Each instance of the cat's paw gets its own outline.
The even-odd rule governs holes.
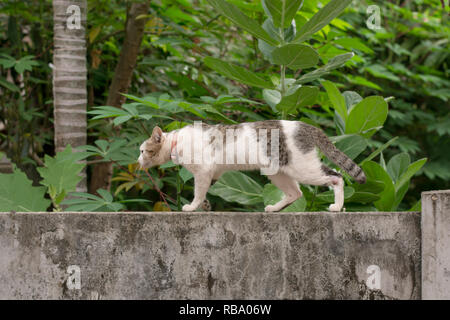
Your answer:
[[[189,204],[187,204],[182,207],[182,211],[187,212],[191,212],[196,210],[196,207]]]
[[[339,205],[335,204],[331,204],[329,207],[329,211],[336,212],[340,212],[342,208]]]
[[[274,212],[279,211],[278,207],[274,205],[269,205],[265,207],[265,212]]]

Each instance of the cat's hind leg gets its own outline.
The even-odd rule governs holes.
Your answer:
[[[277,187],[285,194],[283,198],[277,203],[273,205],[269,205],[265,207],[265,212],[274,212],[282,210],[282,209],[295,201],[302,196],[302,192],[301,192],[297,181],[287,175],[283,173],[279,173],[268,177],[276,187]]]
[[[335,202],[329,206],[329,211],[338,212],[342,210],[344,203],[344,182],[342,176],[336,172],[323,165],[322,170],[324,174],[325,185],[333,187]]]

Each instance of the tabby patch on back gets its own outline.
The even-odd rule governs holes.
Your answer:
[[[152,136],[141,145],[140,150],[139,164],[145,168],[161,165],[170,160],[183,166],[193,174],[195,187],[193,203],[183,206],[183,211],[193,211],[203,204],[212,181],[218,180],[224,172],[232,170],[260,170],[284,193],[284,197],[276,204],[266,206],[265,211],[279,211],[302,196],[298,183],[332,187],[334,191],[335,201],[329,208],[330,211],[341,211],[344,203],[344,181],[339,173],[325,166],[320,160],[317,149],[323,152],[326,157],[344,170],[359,183],[365,183],[366,179],[364,172],[355,162],[334,146],[322,130],[313,126],[297,121],[270,120],[234,125],[209,125],[199,122],[165,134],[158,126],[154,128]]]

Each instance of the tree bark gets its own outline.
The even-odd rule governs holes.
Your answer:
[[[127,93],[132,80],[133,73],[136,63],[144,33],[146,19],[137,19],[140,15],[144,15],[148,13],[150,0],[143,3],[133,3],[130,8],[128,13],[126,25],[126,33],[119,60],[116,66],[114,77],[110,86],[106,105],[111,106],[119,107],[125,102],[126,98],[120,93]],[[91,193],[95,193],[99,188],[109,190],[111,186],[111,179],[113,172],[112,163],[101,163],[93,166],[93,170],[89,190]]]
[[[87,97],[86,38],[87,0],[53,0],[54,20],[54,57],[53,66],[54,125],[55,129],[54,138],[56,152],[62,151],[69,144],[74,148],[87,144],[87,124],[86,117]],[[87,191],[86,174],[83,170],[83,179],[77,186],[78,193]]]

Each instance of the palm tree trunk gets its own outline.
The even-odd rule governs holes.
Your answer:
[[[54,124],[55,130],[54,139],[56,153],[62,150],[69,144],[74,148],[87,144],[87,123],[86,118],[87,96],[87,90],[86,86],[87,78],[86,55],[86,32],[87,0],[53,0],[54,20],[54,54],[53,85],[54,107]],[[83,175],[84,179],[78,184],[77,191],[82,192],[86,192],[86,174],[84,170]]]

